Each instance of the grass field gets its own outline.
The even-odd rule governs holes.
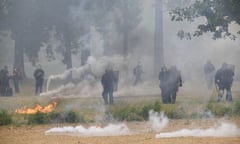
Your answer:
[[[100,111],[103,106],[103,100],[101,96],[85,97],[81,97],[80,95],[70,96],[57,97],[49,96],[34,96],[34,80],[25,80],[20,86],[21,90],[21,94],[15,94],[10,97],[0,97],[0,108],[8,111],[9,113],[14,114],[15,110],[20,108],[27,107],[33,107],[37,104],[46,105],[52,100],[57,101],[58,105],[54,111],[59,112],[73,111],[82,115],[84,115],[90,119],[89,121],[93,121],[96,114]],[[240,102],[240,91],[236,82],[233,88],[233,94],[234,102],[230,103],[225,101],[225,99],[219,104],[216,102],[217,98],[217,94],[216,90],[207,90],[201,87],[197,88],[191,87],[191,90],[189,90],[189,86],[184,87],[179,91],[176,104],[173,105],[169,104],[161,104],[161,109],[167,113],[172,113],[176,111],[181,115],[183,115],[182,118],[194,118],[201,117],[204,112],[209,106],[211,103],[212,108],[219,109],[224,108],[228,108],[233,109],[233,106],[238,102]],[[114,98],[114,105],[107,107],[113,111],[123,108],[128,107],[133,107],[139,109],[146,105],[154,104],[157,101],[161,102],[160,89],[159,93],[154,95],[129,96],[125,95],[119,95]],[[60,86],[56,83],[53,83],[51,87],[52,88]],[[46,88],[44,86],[44,91]]]
[[[95,124],[97,120],[101,120],[101,116],[105,115],[106,111],[110,111],[114,114],[122,114],[122,112],[138,112],[145,106],[153,105],[158,101],[160,102],[162,110],[170,116],[175,115],[175,117],[170,118],[168,125],[161,132],[170,132],[185,128],[193,129],[194,128],[207,128],[216,125],[218,122],[225,121],[233,123],[238,127],[240,127],[240,119],[239,114],[235,113],[233,114],[228,112],[233,110],[240,100],[240,91],[238,85],[234,85],[233,94],[234,102],[231,103],[223,101],[219,105],[216,101],[216,90],[207,91],[201,88],[200,89],[191,87],[189,91],[189,85],[179,90],[176,104],[173,105],[169,104],[161,104],[160,90],[156,95],[127,96],[129,95],[117,95],[114,99],[115,104],[110,106],[104,106],[102,96],[82,97],[79,95],[52,97],[54,96],[34,96],[34,83],[32,80],[28,80],[21,85],[21,93],[10,97],[0,97],[0,109],[5,109],[12,117],[14,122],[12,124],[4,126],[0,126],[0,143],[11,144],[64,144],[68,143],[77,144],[87,144],[100,143],[123,144],[127,143],[132,144],[186,144],[184,143],[199,144],[205,143],[214,144],[240,144],[240,137],[187,137],[165,138],[155,138],[156,132],[150,131],[146,131],[146,120],[136,121],[128,121],[124,120],[120,122],[127,125],[129,129],[138,132],[137,134],[122,136],[85,137],[72,136],[66,135],[45,135],[44,132],[54,127],[69,126],[75,126],[80,124],[86,126],[90,126]],[[78,122],[74,123],[51,123],[38,125],[34,124],[27,124],[28,119],[27,116],[16,114],[14,110],[25,107],[33,107],[38,103],[44,106],[48,104],[51,100],[55,100],[58,104],[54,112],[64,113],[68,111],[74,111],[76,114],[84,116],[87,121],[83,123]],[[205,113],[207,108],[212,108],[215,113],[220,115]],[[58,87],[58,84],[51,86],[54,87]],[[116,120],[110,120],[109,123],[116,121]]]

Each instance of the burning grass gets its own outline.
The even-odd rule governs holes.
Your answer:
[[[20,109],[16,109],[15,112],[19,114],[34,114],[38,112],[45,113],[49,113],[53,111],[56,107],[57,106],[57,102],[55,101],[50,102],[48,105],[44,106],[40,105],[41,104],[36,104],[34,108],[30,108],[28,107]]]

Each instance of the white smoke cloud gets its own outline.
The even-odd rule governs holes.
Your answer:
[[[95,125],[97,126],[91,126],[87,128],[86,128],[81,125],[74,127],[69,126],[63,127],[54,128],[50,129],[45,132],[45,135],[54,134],[66,134],[70,135],[85,136],[89,137],[90,136],[112,136],[125,135],[129,135],[131,134],[128,128],[125,124],[110,124],[104,127],[102,127]]]
[[[206,129],[195,129],[191,130],[189,129],[184,129],[172,132],[161,133],[156,135],[155,137],[158,138],[175,137],[189,137],[187,136],[196,137],[239,137],[240,135],[240,129],[235,125],[231,123],[221,123],[220,125]]]
[[[70,69],[62,73],[63,74],[50,75],[47,81],[47,92],[41,95],[48,96],[64,91],[62,90],[67,90],[67,88],[71,88],[71,94],[86,97],[92,97],[101,95],[102,88],[101,83],[101,77],[105,71],[108,66],[112,66],[113,70],[119,71],[119,75],[118,90],[113,94],[116,96],[120,96],[153,95],[160,94],[160,90],[158,86],[159,81],[153,81],[150,79],[146,80],[148,75],[143,74],[143,83],[133,87],[134,78],[131,68],[128,73],[124,68],[124,65],[129,65],[122,56],[118,55],[110,56],[105,56],[98,58],[91,56],[87,59],[87,64],[80,67]],[[51,81],[59,79],[64,81],[72,71],[73,79],[81,79],[78,84],[75,85],[75,88],[73,87],[60,86],[59,88],[49,91],[49,86],[50,88]]]
[[[40,92],[40,96],[48,96],[55,95],[61,92],[62,91],[73,88],[75,85],[71,83],[70,83],[66,85],[63,85],[57,88],[50,91],[45,92],[41,93]]]
[[[148,125],[150,126],[151,130],[156,131],[156,132],[160,131],[167,126],[167,125],[169,121],[167,117],[167,116],[164,115],[164,112],[160,112],[160,113],[155,112],[152,110],[150,111],[149,112],[149,116]]]

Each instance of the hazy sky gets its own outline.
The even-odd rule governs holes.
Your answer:
[[[236,65],[236,77],[239,77],[240,58],[239,57],[240,53],[240,49],[239,47],[240,43],[239,38],[234,41],[228,39],[212,40],[210,35],[208,34],[198,38],[194,38],[191,40],[181,40],[176,36],[177,30],[183,29],[187,31],[191,31],[196,27],[196,23],[181,23],[171,22],[167,10],[164,14],[164,21],[163,25],[164,33],[164,47],[165,61],[167,66],[173,65],[177,65],[180,70],[181,70],[183,75],[194,75],[199,72],[202,71],[202,67],[208,59],[212,61],[218,69],[224,61],[225,62]],[[153,65],[154,31],[154,0],[144,0],[143,5],[144,9],[142,13],[142,21],[140,25],[130,33],[129,42],[129,47],[133,47],[135,49],[131,53],[131,59],[129,59],[129,64],[132,68],[140,59],[146,72],[152,73]],[[47,76],[53,74],[57,74],[64,71],[65,66],[61,65],[61,61],[46,62],[45,58],[44,49],[40,54],[39,62],[43,64],[43,68],[45,68]],[[8,49],[3,51],[7,54],[1,54],[1,60],[0,64],[1,68],[5,64],[9,65],[10,69],[13,62],[13,53],[14,41],[5,39],[4,41],[0,42],[1,47]],[[93,30],[93,34],[91,42],[91,49],[93,54],[96,54],[95,47],[98,46],[98,51],[101,50],[102,44],[101,36]],[[112,46],[121,47],[119,46],[122,42],[122,40],[117,34],[112,36],[114,42]],[[26,58],[26,72],[29,77],[32,77],[33,68]],[[74,68],[80,66],[80,55],[74,57],[73,64]],[[234,25],[233,26],[232,31],[235,31],[234,27],[240,28]],[[198,22],[204,22],[204,20],[199,20]],[[52,68],[53,65],[58,67]]]

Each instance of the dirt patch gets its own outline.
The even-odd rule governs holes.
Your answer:
[[[65,125],[46,125],[26,126],[22,126],[18,127],[14,126],[4,126],[0,127],[0,143],[7,144],[97,144],[127,144],[125,143],[132,144],[185,144],[189,143],[194,144],[201,144],[205,143],[214,144],[240,144],[240,137],[189,137],[165,138],[155,138],[155,135],[160,132],[154,132],[146,128],[146,122],[130,122],[126,124],[132,131],[139,132],[133,135],[117,136],[113,136],[91,137],[82,137],[64,134],[65,135],[45,135],[45,131],[46,131],[54,127],[61,127]],[[192,120],[185,120],[187,119],[179,120],[170,120],[170,121],[166,128],[163,129],[162,132],[169,132],[179,130],[183,128],[193,129],[194,128],[207,128],[221,121],[225,121],[233,123],[240,127],[240,118],[236,118],[232,119],[224,119],[226,120],[218,119]]]

